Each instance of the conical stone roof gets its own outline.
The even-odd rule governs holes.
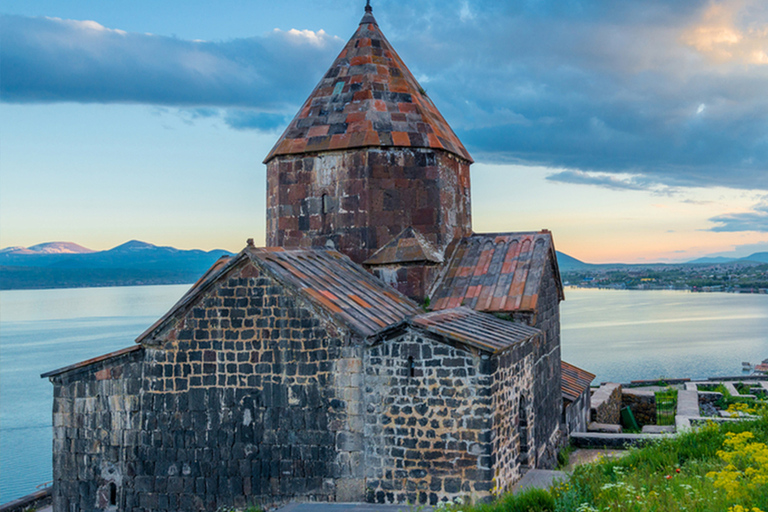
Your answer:
[[[359,27],[266,158],[265,163],[277,156],[368,147],[401,147],[442,149],[470,162],[471,157],[450,127],[379,29],[368,6]]]

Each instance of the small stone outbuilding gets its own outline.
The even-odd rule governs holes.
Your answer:
[[[562,372],[563,419],[567,434],[576,432],[586,432],[590,423],[591,397],[591,383],[594,379],[595,375],[564,361],[561,362]]]

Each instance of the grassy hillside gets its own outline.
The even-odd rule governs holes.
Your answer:
[[[453,505],[444,508],[454,511],[473,512],[605,512],[609,511],[654,512],[682,511],[695,512],[768,512],[768,414],[764,409],[757,420],[717,425],[713,423],[698,430],[654,442],[640,449],[633,449],[623,458],[602,461],[577,467],[569,481],[561,483],[548,490],[534,490],[515,495],[502,495],[493,503],[473,506]]]

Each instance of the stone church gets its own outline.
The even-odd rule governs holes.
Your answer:
[[[108,510],[209,510],[292,500],[432,504],[457,497],[488,498],[493,488],[506,489],[528,468],[552,466],[562,436],[562,416],[559,303],[564,297],[551,233],[537,232],[479,234],[472,232],[469,171],[472,158],[380,30],[369,6],[358,28],[267,157],[267,249],[248,245],[237,255],[219,260],[175,305],[128,348],[44,374],[54,385],[53,428],[54,511],[65,512]]]

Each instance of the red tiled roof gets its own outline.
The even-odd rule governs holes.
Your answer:
[[[564,296],[551,235],[548,231],[527,233],[476,234],[463,238],[449,247],[447,253],[451,255],[443,274],[439,279],[431,299],[431,308],[435,310],[450,309],[461,305],[465,305],[478,311],[506,312],[521,310],[531,311],[536,309],[542,278],[546,265],[552,265],[561,301]]]
[[[364,262],[364,265],[382,265],[398,263],[419,262],[429,261],[435,263],[441,263],[443,260],[442,256],[436,248],[420,233],[412,227],[408,227],[399,234],[392,240],[375,252],[369,259]]]
[[[477,312],[466,307],[457,308],[423,314],[411,318],[410,323],[431,332],[490,353],[497,353],[515,344],[528,340],[542,331],[521,323],[508,321],[499,319],[489,314]]]
[[[588,388],[595,377],[595,375],[566,362],[561,360],[561,387],[563,398],[573,402]]]
[[[361,336],[366,337],[376,334],[408,317],[421,311],[417,304],[374,277],[347,257],[335,251],[317,250],[288,250],[281,248],[256,248],[249,246],[235,256],[217,261],[191,289],[164,315],[136,339],[137,344],[148,340],[171,320],[181,314],[196,301],[199,296],[232,268],[248,258],[255,260],[265,267],[280,281],[295,288],[311,301],[323,308]]]
[[[321,250],[287,250],[279,248],[257,249],[247,247],[246,252],[253,258],[261,262],[282,281],[294,286],[311,300],[331,313],[356,332],[364,337],[374,335],[412,315],[417,314],[420,310],[416,304],[389,286],[374,277],[347,257],[335,251]]]
[[[472,158],[380,30],[372,14],[368,11],[354,34],[266,158],[265,163],[277,156],[364,147],[406,147],[442,149],[471,162]]]

